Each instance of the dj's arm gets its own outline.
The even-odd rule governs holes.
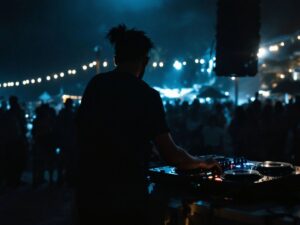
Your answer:
[[[211,169],[213,168],[217,170],[221,173],[221,167],[216,161],[212,160],[207,161],[199,159],[198,158],[191,155],[186,151],[180,147],[176,145],[171,136],[170,133],[165,133],[157,136],[154,140],[155,145],[160,153],[167,162],[168,163],[175,166],[179,169],[186,170],[200,168],[207,169]]]

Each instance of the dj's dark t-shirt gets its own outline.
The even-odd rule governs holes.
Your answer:
[[[80,184],[86,186],[92,186],[113,192],[128,191],[135,192],[146,191],[146,185],[145,181],[146,175],[147,165],[151,148],[151,141],[158,135],[169,131],[166,123],[164,110],[159,93],[149,86],[143,81],[130,74],[117,72],[110,72],[97,75],[91,80],[86,89],[78,113],[78,130],[80,150]],[[96,180],[100,185],[96,184]]]

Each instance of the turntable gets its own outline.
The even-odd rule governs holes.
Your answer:
[[[193,193],[199,193],[195,196],[206,196],[211,195],[226,196],[226,197],[230,196],[236,199],[249,199],[278,198],[283,198],[300,190],[300,167],[298,167],[286,162],[282,162],[264,161],[266,162],[249,161],[242,157],[235,158],[212,155],[200,156],[200,158],[207,159],[213,159],[218,161],[222,167],[223,173],[221,177],[212,171],[209,171],[198,169],[183,171],[179,170],[174,167],[170,166],[149,169],[149,177],[152,182],[156,183],[167,184],[168,187],[177,188],[188,187],[189,191],[193,190]]]
[[[223,178],[223,180],[235,182],[249,182],[253,183],[253,182],[257,181],[263,177],[263,175],[256,170],[246,169],[233,169],[235,170],[230,170],[224,171]]]
[[[293,165],[289,163],[283,162],[266,161],[264,162],[257,163],[255,167],[254,168],[262,174],[266,176],[270,176],[274,177],[291,175],[291,174],[295,173],[295,169]]]

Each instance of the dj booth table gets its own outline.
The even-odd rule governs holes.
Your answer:
[[[168,217],[165,221],[165,225],[233,225],[248,225],[252,224],[265,225],[289,225],[300,224],[300,175],[300,167],[294,167],[295,170],[292,176],[288,175],[283,175],[278,179],[266,179],[266,176],[258,183],[247,185],[234,184],[233,191],[230,189],[232,184],[228,185],[224,182],[221,184],[217,182],[208,182],[208,184],[200,182],[199,186],[205,187],[198,191],[189,187],[182,187],[183,183],[187,182],[186,176],[179,176],[172,168],[170,172],[164,167],[158,167],[153,170],[152,179],[157,189],[161,189],[162,192],[169,196],[164,198],[169,200],[168,207]],[[194,183],[195,179],[193,174],[192,180]]]
[[[198,201],[194,203],[189,205],[190,209],[190,212],[188,216],[188,224],[192,225],[195,224],[201,225],[216,224],[246,224],[248,225],[252,224],[259,225],[279,225],[300,224],[300,204],[290,205],[285,205],[277,203],[273,203],[255,204],[251,205],[247,204],[234,205],[228,204],[219,205],[215,205],[210,202]]]

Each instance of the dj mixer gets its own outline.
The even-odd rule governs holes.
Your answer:
[[[298,191],[300,192],[300,167],[298,167],[286,162],[281,162],[267,161],[263,162],[251,161],[243,157],[228,157],[217,155],[207,155],[198,157],[204,160],[213,159],[219,162],[224,173],[218,174],[213,170],[194,169],[192,170],[180,170],[171,166],[166,166],[154,167],[149,169],[149,176],[152,182],[162,185],[166,185],[171,188],[180,190],[184,190],[196,196],[199,195],[210,195],[221,196],[225,198],[242,199],[280,198],[285,198]]]

